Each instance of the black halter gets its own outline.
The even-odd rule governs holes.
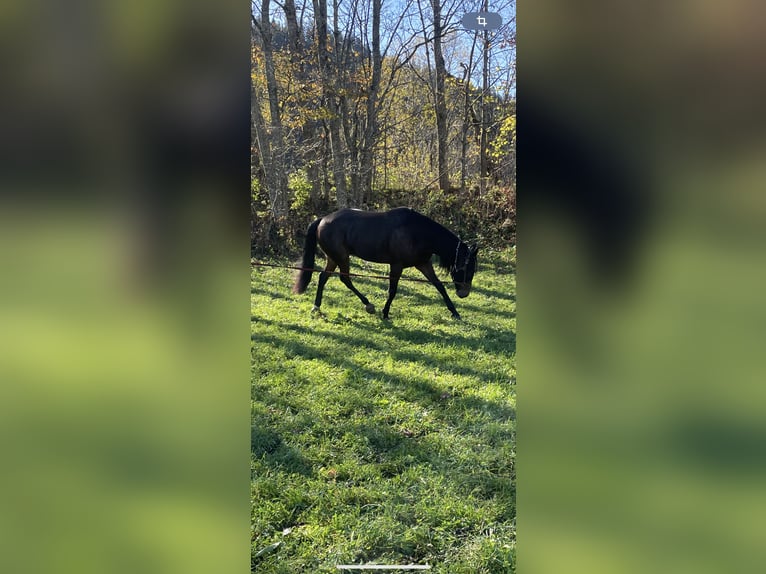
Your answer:
[[[457,266],[459,254],[459,249],[462,242],[458,237],[458,241],[457,243],[455,256],[453,264],[451,271],[457,273],[459,270]],[[467,266],[467,261],[465,266],[459,268],[464,270]]]

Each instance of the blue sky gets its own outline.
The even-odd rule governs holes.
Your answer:
[[[382,10],[381,42],[384,49],[390,40],[389,56],[404,45],[413,46],[423,40],[421,18],[421,12],[427,24],[431,16],[430,0],[405,0],[383,0]],[[490,65],[491,87],[501,93],[515,95],[515,44],[507,43],[508,39],[515,36],[515,19],[516,9],[515,0],[501,0],[488,3],[488,11],[498,12],[503,18],[504,24],[500,31],[489,32],[492,45],[490,53]],[[469,54],[476,32],[465,30],[459,22],[465,12],[476,12],[482,10],[483,0],[443,0],[442,13],[448,32],[444,39],[444,49],[446,65],[451,74],[462,78],[463,72],[462,64],[467,64]],[[338,0],[338,11],[339,29],[344,30],[354,21],[354,36],[363,35],[358,30],[370,27],[371,13],[370,0]],[[303,14],[304,23],[310,23],[313,11],[311,0],[295,0],[299,17]],[[481,51],[481,41],[478,41],[474,54],[474,65],[472,76],[474,83],[480,75]],[[272,20],[283,21],[282,9],[272,1]],[[425,65],[426,51],[422,46],[413,60]],[[328,0],[330,28],[333,20],[333,0]],[[259,14],[260,4],[256,3],[254,10]]]

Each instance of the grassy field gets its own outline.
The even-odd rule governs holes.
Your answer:
[[[506,573],[515,571],[515,251],[482,253],[471,296],[458,300],[451,285],[448,289],[464,321],[454,321],[433,286],[402,279],[388,322],[379,318],[388,285],[380,279],[353,279],[357,287],[377,306],[377,315],[368,315],[357,298],[334,277],[328,282],[322,307],[325,317],[311,316],[316,276],[303,296],[291,295],[292,272],[284,269],[253,267],[251,297],[252,386],[252,571],[266,573],[338,572],[337,564],[431,564],[430,572],[456,574]],[[385,273],[386,268],[353,260],[352,272]],[[418,277],[417,270],[406,270],[404,277]]]

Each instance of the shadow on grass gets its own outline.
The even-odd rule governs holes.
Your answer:
[[[352,336],[328,329],[315,329],[313,333],[353,348],[362,347],[390,355],[396,360],[419,363],[440,374],[455,374],[475,377],[481,380],[486,377],[486,372],[466,364],[455,362],[446,365],[441,358],[430,357],[426,354],[396,349],[394,344],[384,346],[365,336],[365,331],[361,327],[355,329],[359,334]],[[463,335],[450,335],[448,340],[455,345],[489,353],[514,354],[516,347],[515,332],[485,328],[483,333],[477,336]],[[436,340],[443,343],[445,339],[426,330],[401,328],[389,321],[380,320],[382,325],[396,335],[397,339],[419,344]],[[275,327],[276,329],[305,334],[306,330],[300,326],[285,324],[265,318],[250,317],[254,321]],[[324,360],[329,357],[335,359],[336,353],[327,353],[321,357],[310,354],[305,358],[320,358]],[[256,335],[252,335],[251,340],[262,339]]]
[[[269,286],[265,286],[261,287],[251,287],[250,295],[261,295],[268,294],[268,298],[275,298],[293,301],[295,300],[295,296],[290,293],[291,286],[289,286],[283,291],[276,291],[272,289],[269,289]]]
[[[317,425],[316,432],[339,439],[349,435],[361,438],[366,447],[356,451],[362,462],[376,465],[381,477],[385,479],[395,478],[412,466],[427,465],[463,496],[471,495],[486,499],[497,497],[508,498],[508,517],[513,515],[512,457],[501,459],[491,454],[493,467],[476,468],[468,462],[456,460],[451,435],[445,437],[444,432],[432,432],[427,426],[407,428],[407,424],[372,420],[378,408],[374,398],[365,396],[373,379],[383,388],[386,396],[419,405],[430,413],[441,429],[450,428],[459,436],[473,444],[485,445],[489,452],[498,448],[498,440],[506,443],[512,441],[512,430],[502,431],[495,437],[476,421],[489,419],[502,425],[516,419],[515,409],[506,404],[471,395],[449,394],[441,387],[419,376],[406,377],[369,368],[334,352],[294,340],[287,336],[254,336],[259,341],[282,350],[288,355],[327,362],[346,370],[343,387],[334,398],[340,403],[354,397],[353,409],[336,419],[329,430]],[[316,476],[315,467],[292,446],[288,445],[272,431],[254,430],[260,460],[276,469]],[[279,404],[281,399],[265,390],[259,398],[268,404]],[[323,416],[309,405],[306,420],[319,421]]]
[[[469,315],[463,323],[452,323],[449,317],[418,329],[396,321],[422,302],[447,312],[438,293],[407,288],[394,303],[393,322],[365,315],[353,293],[334,281],[331,292],[343,314],[330,306],[332,318],[304,320],[265,318],[256,310],[251,317],[255,332],[251,336],[258,353],[271,355],[260,367],[254,354],[254,377],[253,456],[258,459],[260,473],[267,469],[325,480],[328,467],[337,473],[339,492],[363,491],[376,481],[385,483],[388,490],[415,477],[432,481],[450,495],[492,505],[492,521],[511,521],[515,515],[513,442],[515,409],[504,400],[493,400],[474,395],[473,380],[456,380],[457,376],[470,377],[482,384],[503,375],[493,366],[492,355],[509,356],[515,353],[516,337],[512,330],[494,327],[486,318],[512,319],[516,315],[508,309],[515,298],[506,296],[496,313],[484,297],[501,299],[499,290],[478,290],[480,306],[455,301],[460,311],[473,309],[484,324],[472,323]],[[359,549],[354,560],[376,559],[386,551],[414,562],[435,555],[430,545],[387,536],[369,543],[372,550]],[[459,539],[480,536],[484,526],[470,521],[454,531]],[[386,287],[354,280],[356,285],[378,306],[376,298]],[[312,388],[315,364],[323,371],[322,390]],[[372,520],[386,505],[365,505],[364,514]],[[284,291],[274,303],[284,308],[283,300],[294,304],[300,299]],[[259,381],[257,373],[270,374],[276,374],[274,387]],[[273,297],[270,287],[265,283],[251,292]],[[441,518],[435,516],[426,520],[426,528],[439,528]],[[300,517],[300,510],[293,512],[291,522],[276,527],[290,526]],[[482,356],[483,364],[471,360],[477,351],[491,356]],[[303,302],[313,301],[313,284]],[[421,352],[424,344],[435,353]],[[392,502],[388,508],[397,508],[402,503]],[[291,412],[292,422],[282,415]],[[400,402],[411,405],[400,409]]]
[[[386,481],[395,486],[401,478],[413,469],[425,476],[438,476],[437,482],[452,497],[471,498],[478,504],[485,500],[495,508],[494,521],[511,521],[515,515],[515,476],[512,450],[513,430],[508,423],[515,419],[515,410],[507,404],[474,396],[448,395],[437,385],[420,377],[405,377],[368,368],[351,360],[309,345],[277,336],[263,340],[292,354],[327,361],[346,369],[342,386],[333,397],[337,403],[348,403],[353,396],[353,408],[334,419],[330,427],[320,421],[327,418],[321,403],[306,406],[306,418],[316,422],[304,431],[327,444],[337,444],[355,437],[342,458],[332,456],[311,462],[299,452],[302,447],[285,436],[284,442],[272,433],[266,436],[260,450],[272,449],[259,457],[262,463],[278,472],[297,473],[315,478],[323,474],[322,467],[332,467],[342,460],[346,461],[336,477],[350,486],[368,487],[364,483]],[[423,425],[416,419],[399,419],[394,413],[381,415],[378,392],[371,394],[369,388],[373,376],[388,398],[417,404],[430,415],[431,421]],[[410,548],[391,548],[392,553],[416,560],[431,554],[432,550],[422,544],[415,544]],[[479,535],[484,527],[472,522],[460,532],[460,537]],[[386,546],[377,541],[369,560],[385,552]],[[361,465],[366,469],[358,476],[352,469]],[[439,518],[431,517],[430,527],[437,528]],[[498,429],[497,425],[485,425],[489,419],[506,427]],[[360,559],[367,555],[360,551]],[[377,513],[369,508],[371,516]],[[412,477],[402,479],[407,483]]]
[[[460,496],[469,496],[479,500],[492,500],[499,503],[500,513],[495,518],[499,521],[510,521],[515,517],[514,462],[511,456],[504,457],[496,457],[492,464],[493,468],[481,468],[465,463],[456,463],[452,455],[445,455],[431,435],[419,436],[410,436],[391,427],[369,423],[360,423],[353,426],[353,431],[366,440],[369,450],[364,458],[365,462],[375,464],[382,479],[395,479],[413,467],[426,466],[443,478],[448,487]],[[466,528],[462,535],[468,534],[472,529]]]
[[[497,299],[501,300],[516,303],[516,297],[514,293],[510,292],[505,292],[486,288],[479,285],[472,285],[472,291],[493,299]]]
[[[278,469],[288,473],[294,473],[306,476],[314,476],[312,463],[301,454],[298,449],[287,444],[283,436],[274,430],[277,418],[288,412],[299,412],[301,407],[297,402],[272,392],[267,388],[260,386],[258,390],[258,395],[252,398],[269,407],[253,408],[251,415],[251,455],[272,468]]]
[[[261,423],[251,422],[251,455],[270,467],[279,469],[289,474],[300,474],[308,477],[315,476],[311,464],[297,449],[286,444],[281,436]]]
[[[458,311],[462,314],[466,309],[476,313],[485,313],[490,311],[506,318],[515,318],[515,312],[504,308],[509,303],[515,303],[516,299],[513,293],[489,289],[475,285],[472,287],[473,299],[470,294],[466,299],[461,299],[456,296],[452,287],[448,285],[448,292]],[[448,315],[448,310],[441,296],[435,288],[429,285],[429,291],[425,293],[414,289],[410,286],[404,286],[400,285],[398,291],[391,308],[392,318],[406,315],[409,307],[413,306],[413,300],[424,304],[436,306]],[[486,297],[492,304],[503,303],[497,307],[492,309],[476,304],[476,293]]]
[[[516,274],[515,266],[495,263],[482,262],[475,276],[475,283],[473,289],[482,292],[507,299],[509,294],[482,288],[482,274],[505,276]],[[411,268],[407,268],[400,280],[399,289],[413,287],[417,284],[434,290],[434,294],[438,297],[436,290],[423,277]],[[388,288],[388,280],[377,277],[352,277],[353,282],[358,288],[385,292]],[[352,264],[351,273],[377,275],[388,275],[389,271],[387,267],[378,269],[361,266],[355,267]],[[265,283],[274,283],[273,276],[267,271],[262,274],[256,274],[252,276],[252,281],[256,286]],[[280,277],[279,285],[284,284],[284,291],[289,293],[292,287],[294,276],[292,271]],[[329,288],[338,287],[347,289],[339,280],[337,275],[333,275],[328,283]],[[308,290],[316,289],[319,272],[312,275]],[[439,277],[448,289],[452,289],[452,282],[448,275]],[[251,293],[263,293],[271,295],[271,290],[251,288]],[[515,296],[510,294],[511,300],[515,300]]]
[[[409,401],[416,401],[427,408],[436,405],[443,409],[445,401],[450,401],[450,406],[458,411],[472,410],[490,413],[500,422],[515,419],[515,410],[501,403],[472,396],[466,397],[445,395],[445,389],[438,387],[422,377],[416,376],[404,377],[394,374],[371,369],[348,358],[339,355],[335,352],[323,349],[277,335],[264,336],[253,334],[252,339],[283,349],[289,355],[306,359],[318,359],[327,363],[343,368],[352,373],[355,380],[377,379],[385,382],[385,386],[397,397]],[[449,424],[454,424],[455,420],[448,420]]]

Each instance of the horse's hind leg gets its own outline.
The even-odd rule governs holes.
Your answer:
[[[312,312],[319,312],[321,306],[324,288],[327,281],[332,272],[336,269],[337,265],[335,261],[328,257],[325,269],[320,273],[314,305]]]
[[[348,274],[350,269],[348,258],[347,260],[339,262],[340,272],[340,278],[344,285],[350,289],[361,301],[365,306],[366,311],[371,314],[375,314],[375,308],[364,295],[359,292],[353,284]]]

